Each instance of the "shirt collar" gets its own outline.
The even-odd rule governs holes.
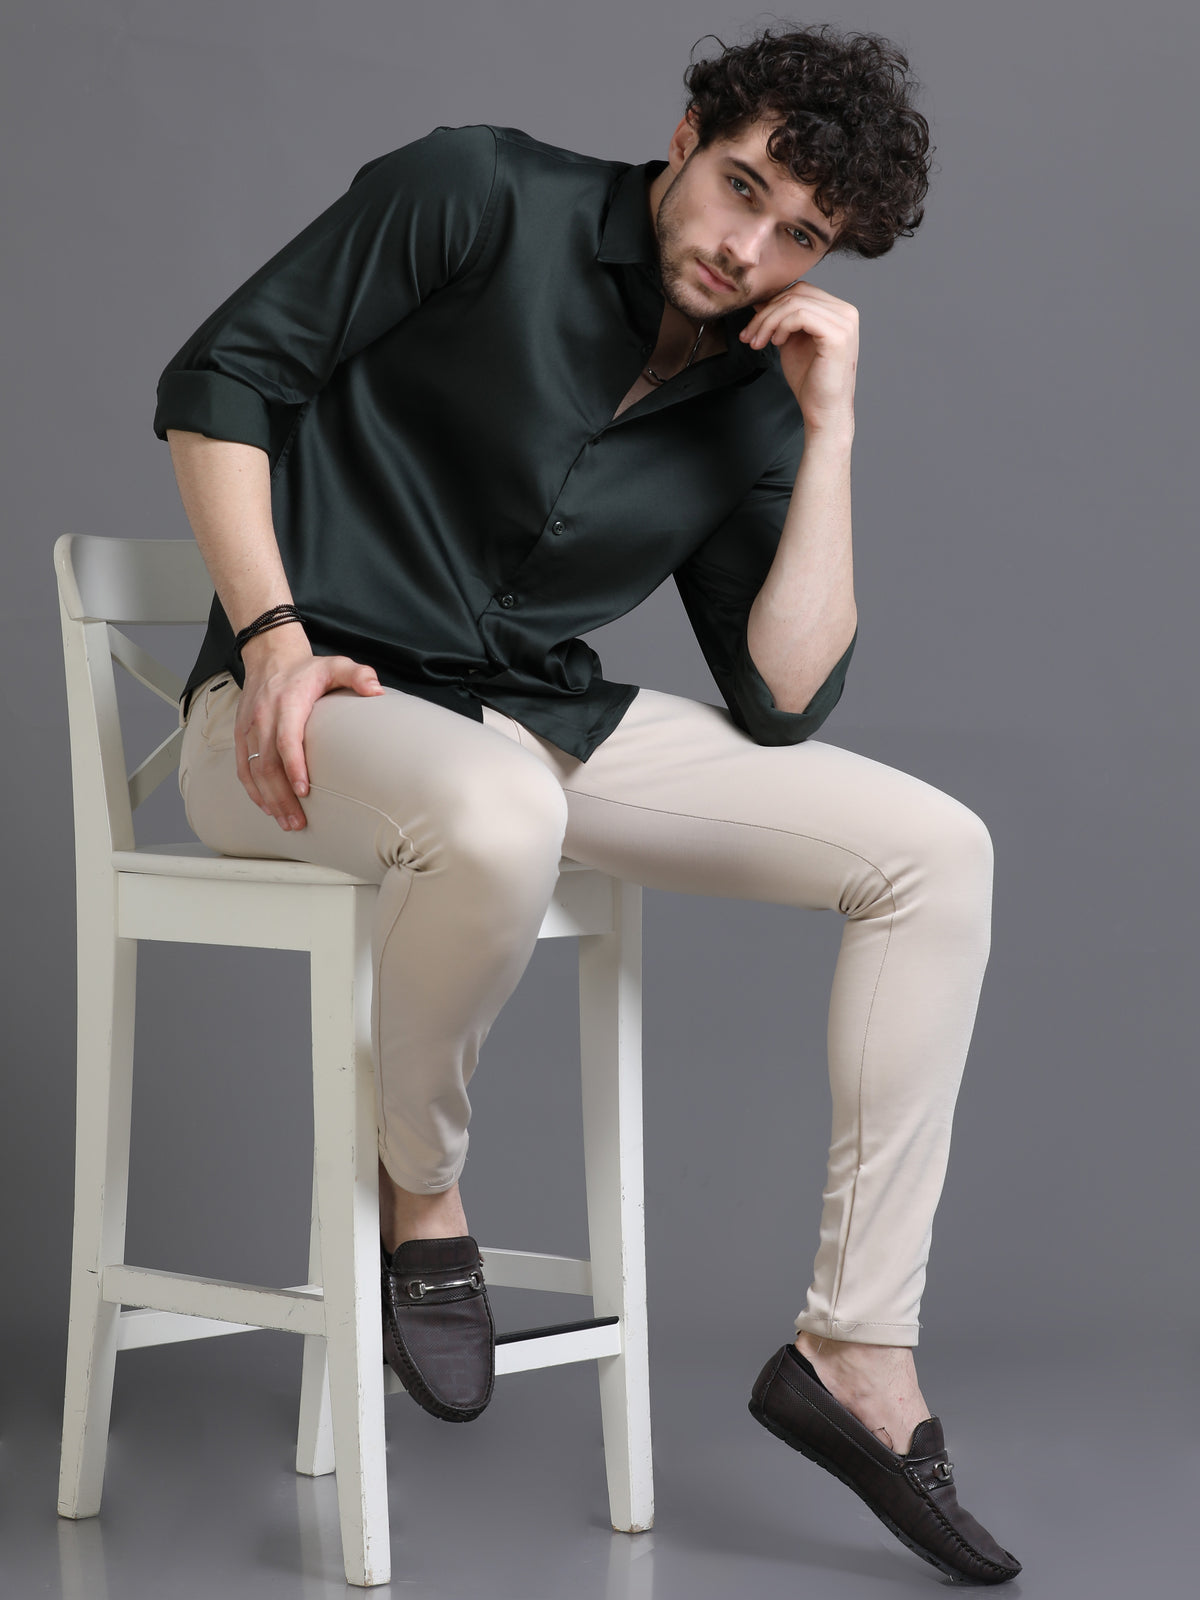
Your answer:
[[[629,167],[617,179],[602,230],[597,260],[617,264],[643,264],[657,272],[657,248],[648,200],[648,184],[666,168],[667,163],[661,159]]]

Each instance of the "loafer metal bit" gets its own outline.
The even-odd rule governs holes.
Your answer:
[[[381,1242],[384,1357],[413,1400],[441,1420],[463,1422],[475,1419],[489,1403],[494,1381],[494,1324],[483,1277],[483,1265],[475,1238],[463,1236],[449,1239],[413,1240],[400,1244],[390,1257]]]
[[[907,1456],[894,1454],[824,1387],[811,1364],[790,1344],[781,1348],[765,1365],[754,1385],[749,1410],[770,1432],[852,1488],[889,1530],[916,1554],[955,1580],[995,1585],[1009,1580],[1021,1571],[1021,1563],[998,1544],[979,1522],[959,1505],[940,1420],[931,1416],[916,1427]]]

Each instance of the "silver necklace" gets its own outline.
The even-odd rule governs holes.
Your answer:
[[[707,325],[705,321],[700,326],[690,353],[681,371],[687,370],[694,360]],[[655,372],[648,364],[643,370],[643,375],[656,386],[660,386],[668,380]]]

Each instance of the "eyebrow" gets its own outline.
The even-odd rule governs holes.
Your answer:
[[[771,187],[767,179],[757,170],[742,159],[730,157],[730,163],[757,184],[765,194],[771,194]],[[801,217],[795,224],[814,235],[828,251],[832,241],[830,233],[820,226]]]

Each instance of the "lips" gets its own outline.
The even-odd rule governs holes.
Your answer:
[[[698,260],[697,264],[703,282],[715,291],[728,293],[735,289],[736,285],[703,262]]]

